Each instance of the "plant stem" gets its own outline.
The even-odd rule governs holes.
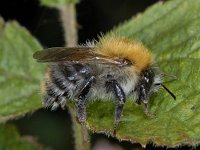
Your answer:
[[[60,15],[63,27],[64,32],[65,44],[68,47],[76,47],[78,43],[77,31],[76,16],[75,4],[68,4],[70,5],[63,6],[58,8],[60,12]],[[75,110],[71,107],[69,105],[68,109],[70,113],[72,121],[74,134],[75,142],[75,149],[78,150],[89,150],[90,148],[89,136],[86,127],[79,124],[76,119],[76,114]]]
[[[90,142],[88,134],[88,132],[85,126],[83,126],[77,122],[76,115],[76,113],[74,109],[69,106],[68,109],[71,115],[72,122],[73,126],[73,129],[75,141],[75,149],[78,150],[89,150],[90,148]]]
[[[64,32],[65,44],[66,46],[71,47],[77,46],[78,41],[77,32],[77,28],[76,15],[75,4],[69,4],[61,7],[59,7],[60,15],[61,19]]]

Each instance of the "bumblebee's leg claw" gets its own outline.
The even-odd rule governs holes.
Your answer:
[[[120,121],[120,119],[123,109],[123,105],[125,104],[117,104],[115,112],[115,116],[114,125],[114,129],[113,133],[114,137],[116,134],[116,130]]]
[[[81,109],[81,107],[77,107],[77,117],[76,118],[77,122],[79,122],[81,126],[82,137],[84,142],[88,142],[88,134],[86,124],[86,107],[82,107]],[[85,115],[82,115],[83,114]]]
[[[83,125],[84,123],[85,125],[86,117],[86,99],[79,99],[77,106],[77,119],[79,123]]]

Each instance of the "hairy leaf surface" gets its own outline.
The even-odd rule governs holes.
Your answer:
[[[34,37],[32,37],[28,31],[24,28],[19,26],[19,24],[15,22],[4,23],[2,19],[0,22],[0,122],[3,122],[11,118],[15,118],[20,115],[24,115],[25,113],[30,112],[40,107],[41,107],[41,100],[39,92],[40,92],[40,81],[43,76],[44,69],[43,65],[37,63],[32,57],[33,53],[38,50],[42,49],[40,45]]]

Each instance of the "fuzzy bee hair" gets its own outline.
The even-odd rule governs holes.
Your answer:
[[[148,114],[148,101],[152,93],[158,90],[162,85],[175,99],[175,96],[166,88],[162,82],[161,76],[156,75],[156,70],[153,63],[153,58],[151,53],[142,43],[124,38],[110,37],[102,37],[96,44],[92,43],[87,43],[87,45],[76,47],[78,48],[52,48],[35,53],[34,56],[39,62],[46,62],[50,65],[46,75],[46,78],[42,86],[43,96],[44,94],[43,104],[47,107],[54,109],[60,106],[64,107],[68,99],[76,100],[77,108],[77,116],[79,121],[84,124],[86,120],[86,105],[88,101],[99,99],[108,99],[116,101],[116,105],[114,125],[115,130],[118,125],[123,108],[123,106],[128,96],[135,95],[137,104],[143,103],[145,112]]]

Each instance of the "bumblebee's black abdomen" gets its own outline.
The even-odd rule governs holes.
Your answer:
[[[52,109],[54,109],[58,107],[60,105],[65,102],[64,95],[68,94],[66,93],[68,92],[61,89],[55,84],[50,80],[48,80],[45,82],[46,94],[44,95],[43,102],[46,107],[52,107]]]
[[[50,66],[50,70],[48,76],[50,77],[46,80],[45,84],[46,90],[46,94],[44,95],[44,99],[43,101],[46,107],[52,107],[52,109],[54,109],[61,105],[65,105],[67,99],[72,98],[72,99],[76,98],[76,95],[78,91],[80,91],[81,88],[84,81],[90,77],[91,77],[92,72],[91,68],[86,65],[75,63],[64,63],[60,64],[53,64]]]

